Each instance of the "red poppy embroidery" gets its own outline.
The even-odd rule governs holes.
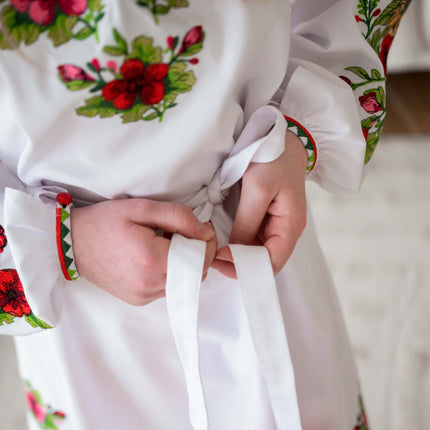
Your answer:
[[[159,24],[158,15],[163,15],[169,13],[171,8],[177,8],[188,7],[189,5],[188,0],[160,0],[162,1],[156,0],[137,0],[137,5],[145,7],[152,13],[155,23]]]
[[[132,107],[139,96],[141,101],[144,105],[154,105],[159,103],[165,97],[165,85],[164,80],[167,75],[169,66],[163,63],[155,64],[145,67],[145,65],[140,59],[129,59],[120,67],[120,72],[124,79],[118,79],[110,82],[103,88],[102,94],[106,101],[112,101],[114,107],[120,110],[126,110]]]
[[[2,253],[4,249],[7,245],[7,240],[5,232],[3,227],[0,224],[0,253]]]
[[[35,42],[41,33],[46,31],[54,46],[58,46],[72,39],[83,40],[93,35],[98,41],[98,23],[104,16],[102,0],[10,0],[10,5],[4,7],[0,12],[7,34],[0,33],[0,49],[11,49],[16,45],[24,44],[29,45]]]
[[[72,64],[66,64],[58,66],[59,78],[69,90],[79,90],[91,87],[90,92],[94,93],[100,91],[102,93],[84,101],[86,105],[75,109],[78,115],[90,117],[98,116],[104,118],[120,115],[124,123],[142,120],[149,121],[157,118],[161,123],[166,111],[176,106],[176,100],[180,93],[190,92],[196,81],[195,75],[192,70],[187,70],[188,65],[196,66],[200,61],[194,56],[202,49],[205,35],[202,26],[195,26],[187,32],[180,43],[179,37],[168,36],[166,41],[167,49],[153,45],[153,40],[142,35],[135,38],[130,45],[118,31],[114,29],[113,34],[116,45],[106,46],[103,52],[115,56],[123,56],[124,60],[118,69],[116,62],[109,60],[104,67],[96,57],[86,64],[88,71],[83,68]]]
[[[31,314],[31,309],[27,302],[22,285],[17,273],[15,269],[5,269],[0,271],[0,308],[3,312],[17,317],[28,316]]]
[[[36,317],[33,313],[27,301],[21,281],[16,270],[14,269],[4,269],[0,271],[0,325],[13,323],[16,317],[21,318],[22,316],[31,327],[46,329],[51,328],[51,326]]]
[[[63,421],[66,417],[66,413],[54,409],[49,405],[43,403],[40,393],[34,389],[28,381],[25,381],[25,387],[24,385],[25,395],[25,399],[27,407],[30,411],[40,427],[43,429],[58,430],[58,422]]]

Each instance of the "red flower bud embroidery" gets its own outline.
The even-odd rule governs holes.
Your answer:
[[[67,65],[63,65],[56,67],[63,81],[67,83],[75,81],[84,81],[91,82],[95,80],[82,69],[82,68],[69,64],[65,64]]]
[[[352,83],[352,81],[348,78],[344,76],[338,76],[349,85],[353,84]]]
[[[378,8],[377,9],[373,11],[372,16],[374,17],[378,16],[381,12],[381,10],[382,9]]]
[[[383,110],[383,109],[380,103],[378,102],[376,93],[375,92],[371,92],[359,97],[359,101],[361,105],[366,111],[367,112],[373,114]]]
[[[0,310],[11,315],[18,317],[27,316],[31,314],[31,310],[26,299],[22,284],[15,269],[6,269],[0,271]]]
[[[182,43],[181,47],[177,55],[179,55],[187,50],[194,45],[202,43],[204,37],[204,33],[202,27],[203,26],[198,26],[194,27],[190,30],[188,32],[185,36]]]
[[[94,68],[95,71],[98,72],[100,71],[101,67],[98,59],[97,58],[93,58],[95,59],[92,59],[91,63]]]

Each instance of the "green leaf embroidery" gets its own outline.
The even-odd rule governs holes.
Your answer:
[[[4,324],[10,324],[14,322],[14,320],[15,316],[0,311],[0,326]]]
[[[117,29],[113,29],[113,34],[114,38],[117,43],[118,47],[122,50],[125,55],[128,53],[128,48],[127,43],[124,37],[119,33]]]
[[[163,15],[168,14],[171,8],[175,8],[188,7],[189,5],[188,0],[168,0],[157,4],[157,0],[136,0],[137,5],[148,8],[152,14],[155,22],[158,26],[158,15]]]
[[[91,98],[86,100],[85,101],[85,106],[77,108],[76,111],[79,115],[87,116],[88,117],[93,117],[98,115],[102,118],[106,118],[111,117],[116,114],[121,112],[113,107],[112,104],[104,99],[103,96],[95,96]]]
[[[76,33],[73,37],[78,40],[83,40],[89,37],[93,34],[92,30],[88,27],[84,27]]]
[[[13,43],[18,46],[23,42],[24,44],[29,45],[33,43],[37,40],[40,33],[43,30],[30,20],[10,6],[7,6],[2,9],[1,13],[2,19],[7,30],[9,36]],[[6,36],[3,33],[0,42],[0,49],[13,49]]]
[[[84,89],[94,85],[94,82],[92,81],[85,81],[75,80],[77,81],[68,82],[64,82],[65,86],[70,90],[72,91],[76,91]]]
[[[163,59],[162,50],[160,47],[153,47],[153,39],[143,36],[139,36],[134,39],[132,43],[132,50],[129,58],[137,58],[141,59],[144,63],[148,64],[157,63],[161,63]]]
[[[125,53],[121,48],[114,46],[105,46],[102,51],[109,55],[114,56],[120,56],[125,54]]]
[[[361,67],[355,66],[351,66],[353,67],[348,67],[344,69],[347,70],[348,70],[360,77],[364,79],[369,80],[371,79],[367,72]]]
[[[168,94],[171,92],[185,93],[191,90],[196,81],[194,74],[191,70],[189,71],[185,71],[187,66],[183,63],[175,63],[170,66],[169,71],[167,76],[168,82],[166,92]]]
[[[52,327],[43,321],[39,319],[32,313],[28,316],[26,316],[24,317],[27,322],[33,327],[38,328],[38,327],[44,329],[51,329]]]
[[[53,46],[58,46],[70,40],[73,36],[72,30],[78,21],[78,18],[73,16],[68,16],[64,14],[59,14],[54,22],[54,24],[50,26],[48,32],[48,36],[53,42]]]
[[[121,117],[123,119],[123,123],[135,122],[139,120],[143,119],[143,115],[150,109],[150,106],[144,105],[139,103],[135,105],[130,109],[122,114]]]
[[[180,56],[178,57],[187,56],[191,56],[196,54],[202,50],[203,44],[201,43],[199,44],[195,44],[191,46],[182,53],[178,55]]]

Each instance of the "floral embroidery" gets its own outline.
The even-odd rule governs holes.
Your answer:
[[[69,90],[79,90],[91,87],[90,92],[100,91],[102,93],[84,101],[86,105],[75,109],[78,115],[90,117],[98,116],[104,118],[120,115],[124,123],[133,122],[141,120],[149,121],[157,119],[161,122],[166,111],[176,106],[176,99],[180,93],[190,92],[196,81],[193,71],[187,69],[188,65],[197,65],[199,60],[193,56],[203,48],[204,32],[201,26],[197,26],[188,31],[179,46],[179,37],[168,36],[167,41],[167,48],[163,51],[161,47],[153,46],[153,40],[142,35],[135,38],[129,47],[127,42],[116,29],[113,33],[116,45],[104,47],[104,52],[113,56],[124,56],[124,61],[118,70],[116,62],[109,60],[103,68],[98,59],[94,59],[86,65],[88,72],[78,66],[67,64],[58,67],[59,76],[61,80]],[[163,62],[165,55],[170,55],[169,62]]]
[[[148,8],[152,14],[155,22],[158,26],[159,21],[158,20],[158,15],[168,14],[171,8],[175,8],[188,7],[189,5],[188,0],[163,0],[157,3],[157,0],[137,0],[137,5]]]
[[[388,53],[395,35],[397,31],[402,17],[412,0],[393,0],[382,10],[378,6],[381,0],[360,0],[358,4],[358,15],[355,16],[357,22],[362,24],[363,29],[362,34],[379,56],[384,67],[385,75],[387,75],[386,65]]]
[[[7,240],[3,226],[0,225],[0,253],[2,253],[4,249],[7,245]]]
[[[345,69],[355,75],[354,81],[344,76],[340,77],[351,86],[353,90],[357,92],[362,86],[370,87],[361,93],[362,95],[358,97],[359,104],[363,110],[361,123],[362,131],[367,143],[365,163],[369,161],[375,149],[381,135],[385,118],[386,108],[385,104],[386,96],[384,88],[385,79],[377,69],[373,69],[369,72],[362,68],[357,66],[353,66]],[[377,84],[382,82],[382,86]]]
[[[22,43],[29,45],[35,42],[41,33],[47,32],[47,36],[51,39],[54,46],[58,46],[67,42],[71,39],[83,40],[93,35],[98,42],[98,23],[104,16],[102,0],[10,0],[10,5],[3,7],[0,13],[7,35],[0,31],[0,49],[12,49],[14,45],[18,46]]]
[[[369,430],[369,427],[367,417],[364,408],[363,400],[361,395],[359,395],[359,407],[360,409],[358,414],[357,415],[357,421],[355,426],[353,430]]]
[[[62,411],[55,410],[49,405],[44,404],[40,395],[35,389],[33,389],[29,382],[25,381],[25,387],[24,385],[25,394],[25,398],[27,407],[31,412],[34,418],[35,418],[41,429],[45,429],[58,430],[58,423],[64,420],[66,416]]]
[[[16,270],[14,269],[4,269],[0,271],[0,325],[4,324],[11,324],[14,320],[15,317],[24,317],[27,322],[34,327],[39,327],[44,329],[51,328],[48,324],[38,319],[32,312],[25,296],[23,287]]]
[[[348,67],[344,69],[351,77],[339,76],[348,83],[357,94],[358,100],[362,109],[360,113],[362,118],[361,123],[363,134],[367,143],[365,164],[371,159],[382,132],[386,110],[385,102],[386,98],[384,87],[387,71],[387,56],[401,19],[411,0],[392,0],[385,8],[381,8],[380,0],[359,0],[357,4],[357,13],[355,19],[362,31],[364,37],[379,56],[383,69],[383,73],[375,68],[369,71],[357,66]]]

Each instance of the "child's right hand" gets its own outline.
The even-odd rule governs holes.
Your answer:
[[[86,207],[72,209],[71,214],[73,250],[78,271],[80,275],[112,295],[132,305],[142,306],[164,296],[167,268],[167,262],[170,240],[155,233],[158,228],[170,233],[179,233],[189,238],[198,239],[207,241],[204,269],[204,277],[215,255],[217,244],[214,229],[210,223],[200,223],[189,207],[180,204],[136,198],[125,200],[115,200],[99,203]]]

